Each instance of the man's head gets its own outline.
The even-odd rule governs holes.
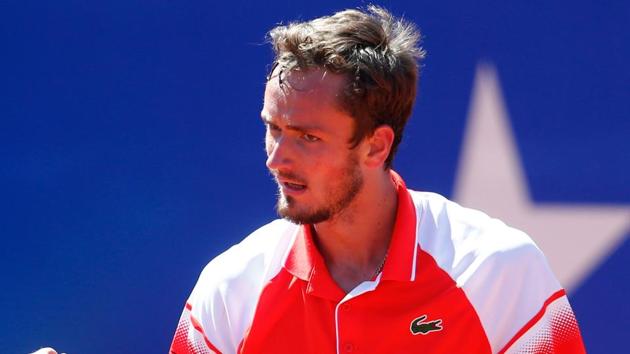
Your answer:
[[[373,189],[387,180],[387,172],[414,102],[418,73],[416,60],[424,55],[417,45],[419,35],[412,25],[394,19],[385,10],[373,7],[367,12],[349,10],[305,23],[297,23],[275,28],[269,33],[276,52],[275,64],[267,82],[261,116],[267,127],[266,137],[267,165],[279,185],[278,211],[281,216],[297,223],[317,224],[342,215],[352,216],[362,209],[379,203]]]
[[[378,126],[385,125],[391,127],[394,132],[394,138],[389,155],[383,167],[389,168],[402,137],[405,124],[411,114],[416,95],[418,76],[418,61],[424,58],[424,52],[419,46],[420,34],[412,24],[396,18],[382,8],[370,6],[367,11],[347,10],[306,22],[294,23],[272,29],[269,34],[276,56],[272,75],[277,74],[280,81],[287,73],[295,70],[304,71],[317,68],[343,76],[346,81],[338,95],[338,107],[354,119],[354,132],[351,138],[351,147],[355,146],[364,138],[371,135]]]
[[[349,207],[363,187],[363,173],[360,165],[363,161],[372,166],[382,166],[394,136],[390,128],[379,128],[389,132],[388,136],[380,139],[374,152],[366,156],[367,146],[371,146],[365,138],[356,148],[349,149],[349,140],[353,133],[353,119],[345,112],[337,107],[337,94],[347,81],[342,76],[317,68],[304,71],[294,71],[287,73],[283,80],[291,85],[285,87],[277,76],[266,84],[264,105],[260,115],[267,127],[265,142],[267,154],[267,166],[277,181],[279,188],[277,210],[280,215],[296,223],[314,224],[328,220]],[[376,136],[368,140],[377,140]]]

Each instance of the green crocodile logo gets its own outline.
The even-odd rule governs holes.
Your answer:
[[[428,317],[427,315],[423,315],[411,321],[410,330],[413,335],[421,334],[425,335],[431,332],[442,331],[442,319],[432,320],[433,321],[424,322]]]

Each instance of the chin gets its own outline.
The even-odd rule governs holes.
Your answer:
[[[293,198],[289,197],[281,196],[276,207],[278,215],[296,224],[316,224],[331,219],[331,211],[326,209],[314,210],[310,210],[301,208],[296,205],[297,204]]]

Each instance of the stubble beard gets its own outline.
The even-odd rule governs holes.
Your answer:
[[[301,209],[296,200],[291,196],[287,196],[283,195],[280,188],[276,207],[278,214],[282,217],[296,224],[317,224],[329,220],[341,212],[349,206],[363,187],[364,180],[356,157],[352,156],[347,167],[341,174],[341,182],[335,185],[327,192],[329,197],[325,200],[324,205],[315,206],[308,209]]]

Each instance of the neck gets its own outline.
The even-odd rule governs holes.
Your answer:
[[[356,197],[350,206],[328,221],[314,225],[315,240],[332,277],[343,290],[348,292],[362,282],[373,278],[377,269],[383,264],[392,235],[396,216],[397,204],[397,192],[388,170],[380,172],[374,176],[366,176],[365,183],[362,190]]]

